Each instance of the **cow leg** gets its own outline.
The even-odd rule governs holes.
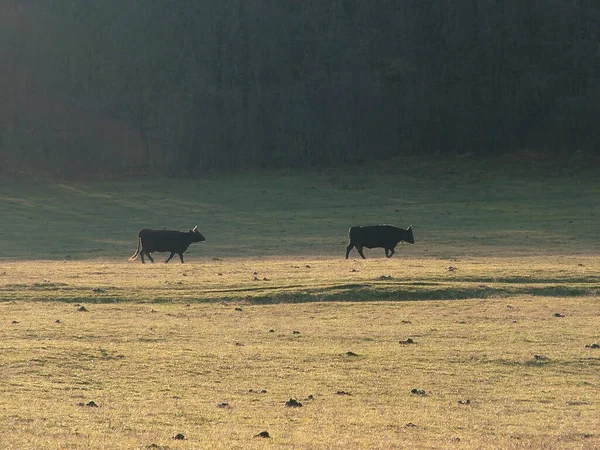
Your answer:
[[[383,249],[385,250],[385,255],[388,259],[389,258],[388,253],[389,252],[388,248]]]
[[[142,250],[139,254],[141,258],[142,264],[145,264],[144,255],[144,253],[143,248]]]
[[[363,247],[361,246],[356,246],[356,248],[358,252],[363,259],[367,259],[366,258],[363,253]]]
[[[344,258],[348,259],[349,254],[352,249],[354,246],[353,244],[349,244],[346,251],[346,257]]]
[[[166,263],[168,263],[172,258],[175,254],[175,253],[173,250],[170,254],[170,255],[165,262]]]
[[[179,255],[182,265],[184,262],[183,257],[183,253],[179,253]]]
[[[393,255],[395,251],[394,248],[389,249],[389,257],[387,253],[388,253],[388,249],[386,247],[386,256],[389,258]]]
[[[152,263],[154,262],[154,260],[151,256],[149,252],[146,252],[146,254]]]

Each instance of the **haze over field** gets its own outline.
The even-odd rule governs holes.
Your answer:
[[[0,0],[0,441],[3,450],[39,449],[358,448],[575,449],[600,448],[600,294],[600,151],[600,1],[405,0],[401,1],[313,0],[285,2],[273,0],[43,1]],[[384,224],[400,227],[405,238],[389,259],[390,248],[364,248],[364,260],[348,242],[349,227]],[[131,260],[142,227],[160,231],[152,234],[155,262]],[[165,260],[189,229],[195,237],[182,259]],[[364,228],[353,237],[378,244]]]

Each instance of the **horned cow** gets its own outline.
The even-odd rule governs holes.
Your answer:
[[[399,242],[403,241],[414,244],[414,238],[411,226],[406,229],[404,229],[389,225],[378,225],[374,226],[357,226],[349,228],[349,244],[346,251],[346,259],[354,246],[362,258],[366,259],[363,253],[363,247],[370,248],[384,248],[386,257],[390,257],[394,254],[395,248]]]
[[[153,262],[154,261],[150,254],[153,252],[170,252],[170,255],[164,263],[168,263],[176,253],[183,264],[183,254],[192,243],[205,241],[204,237],[198,230],[197,226],[192,230],[185,232],[166,230],[162,230],[142,229],[138,234],[138,246],[135,253],[129,259],[134,260],[140,255],[142,263],[145,263],[144,254]]]

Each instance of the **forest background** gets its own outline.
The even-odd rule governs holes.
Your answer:
[[[594,157],[600,153],[600,3],[592,0],[503,1],[491,0],[311,0],[284,2],[277,0],[171,0],[133,1],[109,0],[3,0],[0,9],[0,176],[17,177],[114,178],[150,174],[194,176],[211,171],[263,168],[327,167],[414,156],[459,155],[490,156],[525,150],[553,158]]]

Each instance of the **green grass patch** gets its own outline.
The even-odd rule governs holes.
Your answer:
[[[0,257],[16,259],[125,259],[135,252],[137,233],[142,227],[187,230],[197,224],[207,239],[205,243],[193,245],[186,256],[188,260],[208,258],[295,256],[332,258],[344,256],[348,228],[353,225],[387,223],[403,226],[413,225],[417,244],[412,247],[402,244],[394,258],[417,257],[451,258],[469,256],[580,254],[589,254],[598,245],[597,224],[600,214],[600,189],[593,168],[541,167],[523,161],[510,167],[497,162],[461,159],[438,161],[398,161],[375,167],[343,169],[332,172],[257,172],[222,174],[191,180],[163,179],[120,182],[61,182],[12,183],[5,181],[0,184],[0,215],[4,218],[0,234]],[[383,250],[367,250],[368,258],[382,258]]]

